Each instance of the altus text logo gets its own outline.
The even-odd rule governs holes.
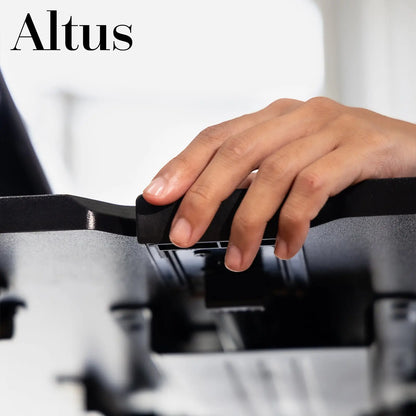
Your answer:
[[[11,50],[18,51],[29,46],[38,51],[58,51],[64,49],[71,51],[82,49],[89,51],[93,51],[97,50],[106,51],[114,50],[125,51],[129,50],[133,44],[133,40],[131,36],[132,30],[132,25],[120,24],[113,28],[109,37],[107,25],[94,25],[92,29],[90,25],[82,24],[74,24],[71,15],[67,23],[58,26],[58,14],[57,10],[47,10],[49,13],[49,39],[41,39],[35,24],[30,13],[27,14],[19,33],[15,45]],[[98,33],[98,41],[91,42],[91,30],[94,30]],[[81,36],[79,43],[73,39],[78,38]],[[94,39],[97,37],[95,33]]]

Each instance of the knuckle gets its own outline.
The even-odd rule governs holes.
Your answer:
[[[183,154],[181,153],[172,159],[171,163],[174,165],[176,170],[185,171],[191,170],[190,169],[192,165],[191,161]]]
[[[354,135],[354,129],[356,129],[357,123],[357,117],[350,113],[341,111],[337,114],[327,123],[326,130],[328,133],[328,137],[339,137],[341,141],[348,141],[350,137]]]
[[[214,146],[218,146],[222,143],[229,137],[230,133],[230,129],[226,123],[219,123],[221,124],[214,125],[206,128],[200,132],[194,140],[195,141],[200,143],[209,145],[210,147]]]
[[[305,194],[309,194],[317,192],[322,190],[326,183],[325,178],[320,174],[315,171],[311,170],[303,170],[298,176],[296,181],[298,188],[302,190]]]
[[[337,103],[331,99],[330,99],[326,97],[316,97],[309,99],[305,104],[306,106],[314,112],[319,113],[326,113],[333,110],[337,105]]]
[[[211,190],[208,186],[204,185],[200,185],[196,184],[198,185],[194,185],[188,190],[187,195],[187,203],[192,203],[190,204],[200,208],[202,204],[210,203],[213,199],[213,194]]]
[[[343,112],[338,115],[334,121],[334,125],[335,124],[337,128],[341,127],[350,129],[352,125],[353,127],[358,119],[352,114],[348,112]]]
[[[260,227],[262,223],[260,220],[253,215],[249,215],[242,213],[237,212],[234,217],[233,224],[233,226],[239,230],[247,231],[251,231],[256,229]]]
[[[259,169],[258,176],[258,180],[270,184],[275,184],[278,180],[291,174],[292,170],[291,164],[290,160],[283,160],[281,157],[273,159],[266,159],[261,165]]]
[[[248,143],[248,141],[243,139],[239,137],[233,137],[228,140],[224,144],[219,151],[222,156],[226,159],[233,161],[238,161],[244,158],[250,153],[251,147]]]
[[[306,220],[305,216],[301,210],[296,208],[289,205],[285,205],[282,209],[279,218],[279,224],[283,223],[290,227],[293,226],[298,226],[299,224],[303,224]]]
[[[273,102],[266,107],[267,108],[278,113],[287,108],[290,108],[300,102],[297,100],[286,98],[282,98]]]

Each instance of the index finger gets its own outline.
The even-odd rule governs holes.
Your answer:
[[[198,134],[194,140],[179,154],[164,166],[154,178],[150,184],[143,192],[144,198],[150,203],[156,205],[163,205],[168,204],[180,198],[189,188],[195,181],[208,164],[220,146],[230,137],[238,134],[256,125],[289,112],[301,105],[302,101],[287,99],[282,99],[274,102],[262,110],[249,114],[209,127]]]

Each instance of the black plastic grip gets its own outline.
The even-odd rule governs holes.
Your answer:
[[[311,222],[311,226],[315,226],[341,218],[371,216],[416,214],[416,178],[401,178],[397,179],[389,179],[369,180],[348,188],[339,194],[329,199],[316,218]],[[178,208],[181,201],[165,206],[154,206],[146,202],[143,197],[139,196],[136,202],[137,235],[139,243],[146,244],[170,244],[169,231],[171,222]],[[201,242],[222,241],[228,241],[232,220],[237,209],[247,190],[237,190],[222,203],[213,220],[205,233],[200,240]],[[265,239],[272,239],[276,237],[278,222],[279,210],[267,224],[264,236]]]

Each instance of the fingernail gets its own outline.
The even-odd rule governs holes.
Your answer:
[[[278,237],[279,238],[276,238],[275,250],[274,252],[276,257],[280,258],[281,259],[286,259],[287,257],[287,246],[286,242]]]
[[[192,232],[192,228],[190,223],[184,218],[179,218],[174,224],[169,236],[171,241],[176,245],[181,246],[187,246],[191,238]]]
[[[149,194],[153,196],[159,197],[163,196],[166,192],[167,186],[167,181],[165,178],[161,177],[156,177],[156,178],[152,180],[150,184],[144,189],[143,193]]]
[[[232,271],[240,271],[242,262],[242,255],[240,249],[236,246],[232,244],[229,244],[227,250],[225,258],[225,264],[226,268]]]

